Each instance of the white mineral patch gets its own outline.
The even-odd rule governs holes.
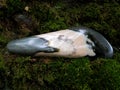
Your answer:
[[[88,39],[86,35],[83,34],[85,33],[82,33],[74,31],[67,29],[66,30],[62,30],[58,31],[45,34],[38,35],[35,37],[43,38],[49,41],[49,46],[54,47],[59,49],[59,52],[49,53],[40,52],[35,55],[37,56],[41,55],[52,56],[57,56],[72,57],[79,57],[88,56],[86,55],[91,56],[95,56],[95,53],[91,47],[91,46],[87,44],[87,41],[92,43],[94,46],[94,43],[89,39]]]

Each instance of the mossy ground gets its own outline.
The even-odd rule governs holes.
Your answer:
[[[86,3],[85,0],[68,0],[64,1],[64,0],[57,1],[57,0],[50,1],[44,0],[46,1],[34,0],[1,0],[0,3],[0,89],[3,90],[59,90],[66,90],[70,89],[75,90],[120,90],[120,53],[119,49],[115,50],[113,58],[109,59],[103,58],[98,57],[98,58],[93,59],[86,57],[74,59],[64,58],[56,57],[58,58],[50,57],[43,57],[35,58],[30,56],[26,57],[15,55],[9,54],[6,49],[6,44],[10,41],[17,38],[25,37],[36,34],[49,32],[58,30],[82,25],[96,30],[104,35],[113,46],[118,48],[120,47],[119,37],[120,35],[119,31],[120,29],[120,4],[119,0],[101,0],[103,1],[95,0],[88,0]],[[29,18],[30,22],[29,23],[33,22],[32,26],[28,25],[24,21],[18,22],[15,18],[18,14],[22,14]],[[25,7],[29,7],[29,10],[25,9]]]

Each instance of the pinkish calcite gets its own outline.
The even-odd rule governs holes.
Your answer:
[[[106,40],[104,36],[97,32],[93,30],[86,28],[80,27],[82,28],[77,28],[61,30],[54,32],[47,33],[24,38],[18,40],[14,40],[8,43],[7,48],[9,52],[16,54],[26,55],[37,56],[58,56],[71,58],[75,58],[87,56],[92,56],[90,57],[97,56],[108,57],[108,58],[113,56],[113,49],[110,43]]]

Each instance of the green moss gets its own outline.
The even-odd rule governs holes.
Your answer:
[[[9,18],[10,16],[18,13],[22,13],[23,12],[25,7],[25,3],[19,0],[7,0],[6,4],[7,2],[7,12],[6,13]]]
[[[120,63],[114,60],[115,59],[109,59],[107,60],[103,59],[98,59],[99,61],[94,63],[92,66],[94,73],[92,76],[92,82],[93,82],[95,83],[91,83],[92,89],[100,90],[104,89],[107,90],[111,90],[118,89],[118,90],[120,89],[119,84],[120,78],[120,74],[118,73],[120,70],[120,65],[119,65]]]
[[[87,2],[84,0],[75,0],[62,1],[64,0],[56,1],[57,0],[51,1],[46,1],[30,0],[28,3],[28,0],[9,0],[4,3],[7,3],[5,7],[0,8],[0,73],[0,89],[9,90],[7,89],[16,90],[50,90],[57,89],[64,90],[68,89],[77,90],[104,90],[102,89],[109,90],[119,90],[120,74],[119,75],[120,69],[120,54],[119,49],[115,51],[113,58],[109,59],[105,58],[96,58],[94,59],[85,57],[76,59],[63,58],[57,57],[58,58],[42,57],[36,58],[30,57],[26,57],[9,54],[6,49],[6,45],[10,40],[15,39],[20,37],[24,37],[28,36],[27,32],[23,35],[22,31],[20,26],[16,24],[14,16],[17,14],[23,14],[32,18],[34,23],[35,20],[38,25],[38,33],[44,33],[58,30],[67,28],[81,25],[89,27],[98,31],[104,35],[112,45],[116,47],[120,47],[119,39],[120,33],[118,33],[120,27],[119,22],[120,24],[120,6],[118,0],[111,0],[113,1],[107,0],[106,1],[92,0]],[[29,6],[29,11],[24,10],[25,6]],[[37,30],[33,30],[31,34],[32,36]],[[23,29],[26,30],[28,29]]]

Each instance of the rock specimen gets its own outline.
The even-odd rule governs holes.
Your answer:
[[[59,56],[71,58],[75,58],[87,56],[91,56],[91,57],[95,56],[99,56],[106,57],[108,58],[113,56],[113,49],[110,43],[105,39],[103,35],[102,35],[96,31],[87,28],[81,27],[80,28],[76,28],[61,30],[54,32],[52,32],[44,34],[37,35],[20,39],[16,40],[14,40],[8,43],[7,48],[9,52],[16,54],[26,55],[37,56]]]

